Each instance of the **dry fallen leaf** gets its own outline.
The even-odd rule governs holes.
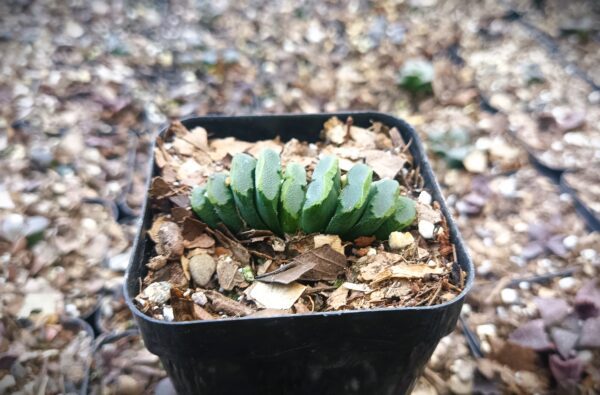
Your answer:
[[[190,249],[197,248],[201,248],[206,249],[215,246],[215,241],[212,237],[205,233],[202,233],[192,240],[186,240],[184,235],[184,247]]]
[[[149,196],[152,198],[159,199],[165,198],[174,194],[174,190],[171,188],[170,184],[165,181],[162,177],[154,177],[152,180],[149,192]]]
[[[255,282],[249,292],[249,296],[254,300],[267,308],[274,309],[290,309],[302,294],[306,288],[306,286],[294,282],[289,284],[279,284]]]
[[[210,301],[212,309],[218,312],[222,312],[229,315],[236,316],[246,316],[256,311],[250,307],[229,298],[225,296],[218,292],[210,290],[203,291]]]
[[[157,253],[171,259],[177,258],[183,254],[184,246],[181,230],[176,223],[168,221],[163,223],[158,230],[158,242],[156,245],[156,249]]]
[[[238,263],[233,260],[230,256],[219,256],[216,268],[217,276],[219,284],[223,289],[227,290],[231,290],[237,286],[248,286],[239,270],[240,267]]]
[[[440,267],[433,268],[425,264],[411,264],[399,263],[376,274],[371,283],[376,283],[390,279],[412,279],[423,278],[428,275],[439,275],[444,274],[444,269]],[[361,276],[370,275],[368,266],[361,269]]]
[[[314,236],[314,249],[318,248],[324,245],[330,245],[333,249],[341,254],[344,254],[344,250],[340,236],[334,235],[319,234]]]
[[[328,297],[326,302],[329,309],[337,310],[341,307],[346,305],[348,296],[350,290],[342,286],[340,286],[334,291]]]
[[[387,151],[375,150],[369,150],[364,153],[366,160],[366,164],[372,167],[374,172],[381,178],[386,178],[393,179],[404,166],[406,162],[406,158],[402,155]]]
[[[166,222],[171,222],[166,216],[162,215],[155,218],[150,229],[147,232],[149,236],[154,243],[158,243],[159,241],[158,232],[162,225]]]
[[[184,297],[182,291],[176,288],[171,288],[170,301],[171,306],[173,310],[175,321],[191,321],[196,318],[194,310],[195,303],[191,300]]]
[[[284,265],[272,272],[256,277],[256,280],[263,282],[272,283],[288,284],[299,279],[313,281],[320,281],[335,280],[346,268],[346,257],[333,249],[328,243],[320,247],[302,254],[296,257],[288,264]]]
[[[226,137],[228,138],[217,139],[213,139],[210,143],[210,147],[209,154],[212,159],[216,161],[220,161],[228,154],[232,156],[238,153],[244,152],[249,149],[252,145],[252,143],[244,141],[238,140],[232,137]]]
[[[208,229],[213,235],[224,247],[228,249],[233,256],[233,258],[239,262],[244,266],[250,265],[251,256],[249,252],[242,244],[235,240],[227,236],[218,230],[214,230]]]
[[[367,293],[372,291],[370,287],[366,284],[360,284],[356,283],[344,282],[341,286],[349,290],[362,292]]]

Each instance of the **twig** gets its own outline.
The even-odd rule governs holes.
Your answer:
[[[306,289],[304,293],[307,294],[316,293],[324,291],[328,291],[337,289],[337,287],[333,286],[318,286],[316,287],[311,287]]]
[[[511,280],[507,285],[509,287],[513,287],[518,286],[520,282],[540,283],[544,283],[549,281],[557,277],[565,277],[570,276],[577,272],[577,268],[570,268],[557,272],[551,273],[529,277]]]
[[[427,303],[428,306],[432,305],[435,301],[440,293],[440,292],[442,288],[441,283],[439,283],[436,290],[432,296]]]

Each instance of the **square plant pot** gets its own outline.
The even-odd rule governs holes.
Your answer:
[[[141,224],[126,277],[126,300],[134,315],[146,345],[151,352],[159,356],[178,393],[183,394],[221,394],[230,393],[259,394],[401,394],[410,392],[439,341],[454,329],[465,297],[473,282],[474,269],[464,243],[450,214],[419,138],[413,128],[401,119],[377,112],[353,112],[300,115],[211,116],[188,119],[182,122],[189,130],[200,125],[216,137],[232,136],[242,140],[255,141],[279,136],[285,141],[294,138],[307,141],[317,141],[323,124],[333,116],[343,119],[352,115],[354,126],[369,127],[373,121],[397,128],[406,142],[412,140],[410,151],[433,198],[440,204],[456,249],[458,264],[467,274],[463,291],[454,299],[439,305],[420,307],[379,308],[367,310],[329,312],[256,318],[247,317],[209,321],[168,322],[154,319],[140,312],[133,301],[139,290],[139,280],[148,273],[145,265],[153,253],[154,245],[146,234],[152,223],[150,204],[146,201]],[[158,176],[158,169],[153,161],[150,169],[151,177]]]

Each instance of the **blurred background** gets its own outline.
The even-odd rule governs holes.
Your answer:
[[[344,110],[375,110],[402,117],[415,127],[426,144],[440,182],[477,267],[477,282],[463,309],[461,321],[454,333],[443,339],[414,391],[419,394],[600,393],[600,233],[600,2],[547,0],[463,1],[459,0],[243,1],[6,0],[0,4],[0,393],[82,393],[107,394],[170,393],[159,360],[144,349],[120,292],[142,203],[152,140],[160,128],[171,119],[207,114],[305,113]]]

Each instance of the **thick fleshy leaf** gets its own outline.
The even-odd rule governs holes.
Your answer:
[[[554,298],[535,298],[534,301],[540,313],[541,317],[546,325],[550,325],[557,322],[561,321],[568,313],[570,308],[568,304],[564,299]]]
[[[537,351],[542,351],[552,349],[553,345],[550,340],[544,328],[544,321],[541,319],[537,319],[528,322],[518,328],[509,335],[509,340],[524,347],[528,347]]]

